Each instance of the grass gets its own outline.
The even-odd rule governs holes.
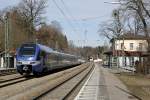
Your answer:
[[[144,75],[136,74],[134,74],[134,75],[128,72],[129,73],[122,72],[124,73],[119,74],[121,75],[116,74],[116,75],[127,87],[130,91],[131,92],[135,95],[142,99],[143,100],[150,100],[150,79],[145,77]]]

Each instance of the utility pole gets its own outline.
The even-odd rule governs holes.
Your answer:
[[[85,45],[87,41],[87,30],[85,30],[84,34],[85,40],[84,38]]]
[[[9,13],[7,13],[5,17],[5,58],[4,56],[5,60],[4,58],[5,62],[5,68],[9,67],[10,62],[9,61]]]
[[[58,41],[56,41],[55,44],[55,49],[58,50],[59,48]]]

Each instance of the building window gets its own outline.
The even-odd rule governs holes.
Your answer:
[[[139,43],[139,50],[142,51],[143,45],[142,43]]]
[[[133,43],[130,43],[130,50],[133,50]]]

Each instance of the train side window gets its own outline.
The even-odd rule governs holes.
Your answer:
[[[46,53],[42,51],[41,50],[40,57],[42,60],[44,66],[45,64],[45,62],[46,58],[45,60],[46,56]]]
[[[37,60],[42,60],[40,59],[45,58],[46,55],[45,52],[41,51],[40,52],[37,57]]]
[[[40,54],[40,58],[41,57],[45,58],[46,57],[46,53],[42,51]]]

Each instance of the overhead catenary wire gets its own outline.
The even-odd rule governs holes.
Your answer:
[[[73,15],[72,14],[63,0],[61,0],[62,3],[65,9],[68,13],[70,16],[71,18],[72,16],[73,20],[75,19]]]
[[[75,33],[76,33],[76,30],[70,21],[68,17],[62,9],[60,6],[59,8],[59,6],[55,0],[52,0],[55,5],[64,17],[67,21],[68,23]]]
[[[72,19],[77,25],[81,30],[82,28],[83,25],[80,24],[79,21],[76,20],[76,19],[68,8],[68,7],[64,1],[65,0],[61,0],[62,3],[67,13],[69,14],[70,18],[72,18]]]
[[[56,0],[52,0],[53,2],[60,12],[64,17],[67,21],[67,22],[73,30],[73,31],[77,33],[76,28],[78,28],[83,35],[84,33],[84,44],[86,44],[87,40],[87,34],[88,30],[86,28],[85,22],[91,20],[93,20],[101,18],[103,16],[88,17],[82,18],[81,17],[79,21],[75,16],[74,17],[68,6],[64,0],[60,0],[60,2],[59,2]],[[75,23],[76,25],[75,26],[77,27],[74,27],[74,25]]]
[[[104,16],[99,16],[87,17],[79,19],[79,20],[86,21],[90,21],[100,19],[103,17],[106,17],[106,15],[102,15]]]
[[[84,26],[83,23],[80,22],[79,24],[79,20],[78,22],[75,17],[73,15],[64,1],[65,0],[61,0],[61,1],[63,5],[63,6],[70,17],[76,24],[77,28],[81,30],[82,33],[84,33],[84,38],[85,36],[84,43],[85,45],[86,43],[87,39],[87,35],[86,37],[87,33],[87,29],[84,29],[83,26]]]
[[[74,17],[68,8],[65,2],[63,1],[65,0],[61,0],[62,3],[65,9],[68,13],[70,16],[71,18],[72,16],[73,22],[74,20],[77,24],[79,20],[80,22],[80,20],[83,21],[94,20],[99,19],[106,16],[107,15],[100,16],[90,17],[82,18],[78,20]]]

